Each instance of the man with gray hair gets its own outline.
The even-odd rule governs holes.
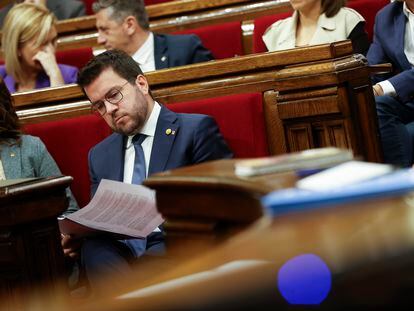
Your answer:
[[[96,26],[98,30],[98,43],[105,46],[106,49],[118,49],[123,51],[130,55],[140,66],[142,71],[144,72],[202,62],[213,59],[211,52],[204,47],[199,38],[195,35],[169,35],[152,33],[149,29],[149,24],[148,17],[143,0],[99,0],[94,3],[92,8],[96,15]]]

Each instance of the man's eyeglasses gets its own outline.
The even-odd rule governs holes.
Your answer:
[[[122,87],[117,88],[113,88],[106,93],[104,97],[104,100],[100,100],[96,102],[92,103],[92,110],[98,113],[102,116],[107,112],[105,102],[103,101],[106,101],[111,104],[114,105],[118,105],[121,100],[123,99],[123,95],[121,91],[123,88],[128,82],[128,81],[121,86]]]

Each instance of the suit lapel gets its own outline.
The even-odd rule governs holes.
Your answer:
[[[117,133],[115,133],[114,139],[113,143],[107,145],[108,147],[107,151],[107,155],[104,159],[106,160],[107,167],[108,179],[122,181],[123,179],[124,163],[125,145],[125,141],[126,137]]]
[[[148,176],[158,172],[164,171],[171,152],[172,147],[179,129],[179,125],[177,121],[178,120],[176,114],[170,111],[162,105],[160,114],[158,119],[151,154]]]
[[[403,11],[403,6],[401,3],[401,10],[400,14],[395,16],[394,19],[394,33],[396,34],[396,38],[398,38],[396,49],[397,58],[396,60],[400,63],[402,68],[411,68],[411,66],[404,52],[404,41],[405,37],[406,21],[406,17]]]
[[[169,68],[169,61],[167,53],[168,48],[167,45],[165,36],[156,34],[154,32],[154,52],[155,64],[156,70]]]
[[[20,178],[24,177],[22,173],[21,149],[16,145],[11,146],[3,147],[0,154],[3,167],[5,175],[7,179],[13,179]]]

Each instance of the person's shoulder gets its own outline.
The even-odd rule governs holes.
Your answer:
[[[154,34],[160,38],[164,38],[169,44],[179,44],[180,46],[187,45],[197,44],[201,42],[200,38],[195,34]]]
[[[388,4],[378,11],[377,15],[377,20],[379,21],[384,20],[388,18],[393,18],[393,17],[403,13],[403,2],[401,1],[395,1]]]
[[[25,135],[21,135],[20,140],[21,140],[20,145],[20,147],[23,151],[24,149],[26,153],[36,153],[34,154],[42,153],[46,148],[44,144],[40,138],[36,136],[29,135],[23,134]]]
[[[363,21],[365,21],[364,17],[358,12],[352,8],[344,7],[340,9],[337,14],[336,17],[343,19],[346,21],[348,21],[356,23]]]
[[[274,36],[278,36],[280,33],[285,31],[287,26],[292,22],[293,18],[291,15],[290,17],[289,17],[282,19],[279,20],[275,22],[266,29],[263,35],[264,36],[270,36],[268,35]]]
[[[91,152],[95,152],[98,151],[111,149],[113,146],[113,144],[123,140],[123,136],[122,135],[117,133],[114,133],[112,134],[91,148]]]

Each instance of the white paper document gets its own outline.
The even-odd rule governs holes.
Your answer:
[[[155,200],[155,191],[141,185],[133,185],[120,182],[103,179],[100,183],[96,192],[93,198],[88,205],[76,212],[66,216],[66,218],[87,227],[99,230],[115,233],[132,237],[144,238],[160,225],[164,220],[157,210]],[[61,232],[71,234],[71,232],[64,232],[70,230],[61,227]]]
[[[297,188],[315,191],[325,191],[339,188],[354,184],[381,176],[392,172],[394,168],[390,165],[384,164],[355,161],[352,161],[345,163],[323,171],[300,180],[296,184]]]

